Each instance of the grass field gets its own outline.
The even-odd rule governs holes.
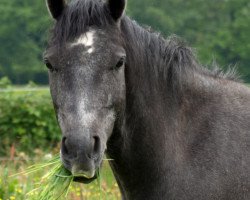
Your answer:
[[[37,190],[29,194],[28,193],[37,187],[37,183],[42,179],[40,178],[48,172],[49,168],[44,168],[43,171],[37,172],[33,174],[27,175],[23,175],[23,174],[11,177],[11,175],[22,172],[29,166],[33,165],[34,163],[45,162],[50,155],[38,155],[30,160],[24,153],[20,153],[19,160],[6,160],[2,159],[0,162],[0,200],[37,200]],[[120,195],[118,187],[115,181],[107,161],[104,161],[101,173],[100,185],[98,181],[95,181],[90,184],[86,185],[78,183],[73,183],[70,188],[70,191],[66,199],[64,196],[60,199],[79,200],[113,200],[120,199]]]

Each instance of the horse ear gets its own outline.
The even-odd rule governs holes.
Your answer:
[[[111,15],[115,21],[118,21],[122,16],[125,10],[126,4],[126,0],[108,0],[108,7]]]
[[[47,1],[47,6],[49,11],[54,19],[58,19],[61,15],[65,7],[65,1],[63,0],[47,0],[46,3]]]

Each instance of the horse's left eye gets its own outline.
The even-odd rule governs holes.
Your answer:
[[[125,58],[121,58],[117,64],[116,65],[115,69],[118,69],[122,67],[125,63]]]

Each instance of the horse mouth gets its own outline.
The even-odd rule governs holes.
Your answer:
[[[84,184],[88,184],[92,182],[96,179],[97,179],[97,175],[95,175],[95,176],[91,178],[87,178],[83,176],[75,176],[73,180],[75,182],[83,183]]]
[[[85,172],[81,170],[78,170],[81,172],[76,173],[72,172],[72,168],[70,162],[64,159],[61,159],[62,162],[65,168],[71,173],[73,177],[73,181],[76,182],[86,184],[88,184],[94,181],[98,177],[96,172],[92,171],[88,172],[87,171]],[[75,171],[74,168],[73,171]],[[77,169],[76,171],[78,171]]]

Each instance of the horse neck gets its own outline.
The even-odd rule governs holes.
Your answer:
[[[157,45],[157,36],[148,32],[132,23],[129,28],[130,30],[124,30],[126,34],[125,42],[130,43],[126,48],[128,63],[126,67],[126,82],[127,92],[126,96],[127,100],[126,105],[126,109],[123,120],[122,125],[115,128],[115,132],[109,143],[108,152],[109,156],[115,160],[110,163],[125,198],[144,198],[135,195],[139,195],[138,191],[143,190],[146,199],[151,199],[147,195],[152,194],[157,195],[153,192],[155,188],[161,188],[160,184],[166,175],[166,170],[182,159],[176,141],[182,142],[179,137],[173,133],[176,125],[175,121],[179,104],[177,96],[170,93],[165,93],[168,86],[167,79],[159,75],[159,66],[165,61],[160,55],[156,55],[157,51],[160,54],[161,47]],[[144,191],[150,188],[150,194]],[[138,30],[131,30],[133,28]],[[167,149],[170,149],[169,153]]]
[[[167,195],[166,188],[173,183],[177,175],[181,173],[178,166],[184,166],[188,161],[190,155],[187,149],[196,137],[200,132],[195,131],[201,125],[195,116],[199,116],[198,112],[209,113],[205,110],[202,110],[202,106],[208,105],[212,102],[220,101],[221,95],[220,91],[227,90],[231,92],[226,84],[220,84],[230,81],[215,73],[211,73],[199,67],[192,54],[191,50],[174,41],[165,41],[157,35],[149,32],[127,19],[121,23],[126,45],[127,58],[126,75],[126,109],[121,126],[116,127],[108,149],[109,155],[114,159],[111,163],[113,170],[123,194],[124,199],[168,199],[163,195]],[[231,82],[231,86],[237,84]],[[194,110],[198,111],[194,116]],[[191,128],[189,122],[193,122]],[[180,181],[183,177],[177,177]]]

